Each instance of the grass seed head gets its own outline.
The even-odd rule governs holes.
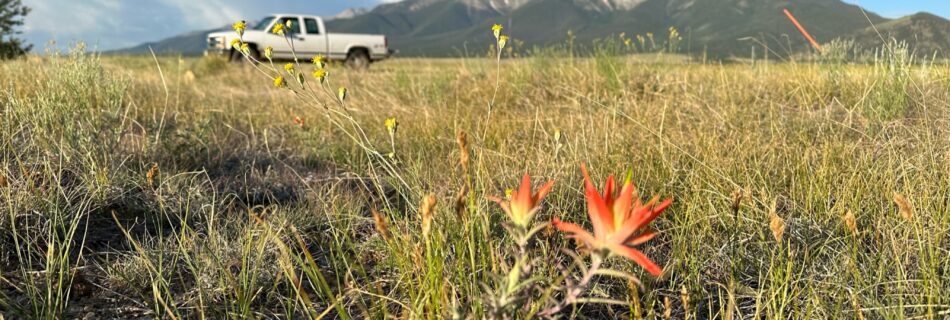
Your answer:
[[[463,172],[468,172],[470,159],[470,155],[467,144],[467,134],[461,130],[457,130],[456,140],[459,148],[460,153],[460,157],[459,162],[462,168]]]
[[[159,169],[158,165],[157,163],[153,163],[149,170],[147,171],[146,176],[146,180],[149,186],[154,186],[154,179],[158,173]]]
[[[6,176],[1,173],[0,174],[0,188],[6,187],[8,184]]]
[[[776,205],[774,201],[772,207],[770,210],[770,222],[769,227],[776,242],[780,244],[782,242],[786,226],[785,221],[777,214],[776,209]]]
[[[685,317],[688,317],[690,313],[690,296],[689,292],[685,286],[686,285],[682,285],[681,287],[680,294]]]
[[[731,208],[734,214],[738,214],[739,211],[741,207],[741,202],[743,197],[743,193],[741,189],[737,189],[732,193],[731,198],[732,199]]]
[[[858,231],[857,226],[857,224],[855,216],[851,210],[850,211],[849,209],[843,218],[845,224],[847,228],[852,234],[852,235],[856,235]]]
[[[423,237],[427,243],[431,232],[432,221],[434,217],[434,210],[437,200],[435,194],[429,194],[423,198],[420,208],[420,211],[422,222],[421,226]]]
[[[664,297],[663,308],[664,306],[663,313],[663,318],[666,319],[671,319],[672,317],[672,305],[671,300],[668,295]]]
[[[465,212],[467,208],[468,187],[464,184],[457,194],[455,198],[455,209],[456,215],[459,221],[464,221],[465,217]]]
[[[388,222],[377,210],[373,209],[372,211],[372,215],[374,222],[375,227],[377,231],[387,242],[391,240],[391,235],[389,231]]]
[[[895,193],[894,197],[894,201],[898,206],[901,217],[908,221],[913,221],[914,217],[914,210],[912,206],[906,198],[902,194]]]

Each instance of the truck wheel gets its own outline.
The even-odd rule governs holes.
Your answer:
[[[365,69],[369,67],[370,61],[368,54],[363,50],[355,50],[350,52],[346,59],[344,63],[347,67],[355,69]]]

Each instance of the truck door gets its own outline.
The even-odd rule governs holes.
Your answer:
[[[327,39],[317,19],[314,18],[304,17],[304,29],[305,33],[303,36],[304,40],[300,43],[303,45],[297,47],[299,51],[311,56],[316,54],[327,55]]]

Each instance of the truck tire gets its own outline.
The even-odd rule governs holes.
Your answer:
[[[349,68],[356,69],[367,69],[370,63],[370,59],[366,51],[361,49],[351,50],[343,64]]]

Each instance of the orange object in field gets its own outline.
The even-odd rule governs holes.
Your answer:
[[[783,9],[784,13],[789,19],[807,39],[811,43],[814,48],[820,52],[823,51],[821,47],[817,42],[807,31],[799,22],[789,11],[788,9]]]

